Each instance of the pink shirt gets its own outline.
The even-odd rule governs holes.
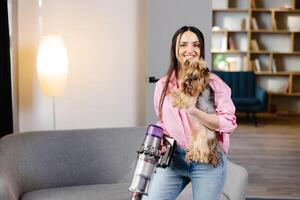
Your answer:
[[[214,92],[216,109],[216,113],[219,119],[219,127],[216,131],[220,133],[219,141],[222,147],[226,154],[228,153],[229,145],[229,137],[236,127],[235,107],[231,99],[231,89],[216,75],[211,72],[208,83]],[[162,112],[162,119],[157,122],[157,125],[164,129],[165,134],[172,136],[177,142],[180,146],[187,147],[189,143],[191,132],[191,117],[185,109],[179,109],[172,106],[171,99],[170,95],[166,95],[164,101]],[[160,97],[166,82],[166,76],[160,79],[156,84],[154,95],[154,109],[158,117],[159,115],[159,105]],[[174,71],[171,77],[169,85],[169,89],[173,89],[177,88],[177,81]]]

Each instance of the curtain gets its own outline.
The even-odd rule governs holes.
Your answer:
[[[12,104],[12,98],[11,77],[10,54],[10,45],[8,17],[8,13],[7,0],[0,0],[0,137],[13,132],[13,127]]]

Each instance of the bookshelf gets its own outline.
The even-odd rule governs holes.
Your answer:
[[[213,0],[212,37],[212,67],[214,70],[235,71],[254,71],[257,76],[257,82],[269,95],[269,107],[274,106],[272,101],[276,96],[280,97],[283,101],[292,99],[300,102],[300,6],[300,0]]]

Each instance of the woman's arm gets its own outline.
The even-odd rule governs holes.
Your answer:
[[[188,112],[199,120],[206,126],[211,129],[217,131],[221,133],[229,133],[233,132],[236,127],[237,127],[235,113],[235,107],[232,101],[231,96],[231,91],[229,87],[215,74],[211,73],[210,75],[209,84],[214,92],[215,99],[216,113],[214,114],[209,114],[193,106],[188,109]],[[196,98],[195,103],[196,105]]]
[[[194,117],[195,117],[203,123],[203,125],[212,130],[217,130],[219,127],[219,119],[217,115],[215,114],[210,114],[203,111],[199,109],[194,106],[192,106],[186,111],[190,112],[188,113]]]
[[[160,120],[159,113],[159,104],[163,89],[165,80],[165,78],[160,79],[158,82],[157,82],[155,86],[153,102],[154,104],[154,108],[156,115],[158,119],[158,122],[157,120],[156,125],[161,127],[162,128],[163,128],[165,134],[166,134],[166,130],[163,122],[161,118]]]

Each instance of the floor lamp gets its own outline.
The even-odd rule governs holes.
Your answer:
[[[64,44],[62,37],[57,35],[46,35],[48,36],[43,36],[40,42],[37,57],[37,73],[40,86],[43,93],[48,96],[52,96],[53,112],[53,127],[55,131],[56,129],[55,103],[55,97],[63,94],[67,79],[68,71],[68,58],[67,51]]]

